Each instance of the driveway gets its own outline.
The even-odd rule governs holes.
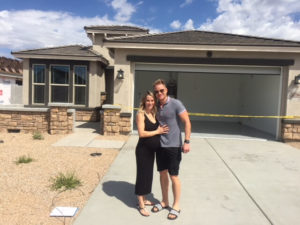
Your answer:
[[[136,208],[136,198],[134,194],[135,175],[136,171],[134,150],[138,139],[137,135],[133,135],[124,146],[108,172],[95,190],[87,204],[81,211],[73,225],[90,225],[103,224],[107,225],[130,224],[145,224],[218,225],[263,225],[267,224],[282,225],[290,225],[299,224],[300,218],[300,150],[279,142],[272,141],[211,138],[193,137],[191,143],[192,152],[183,156],[181,167],[180,176],[182,184],[181,213],[177,221],[170,221],[166,219],[168,211],[165,210],[156,214],[151,213],[150,217],[141,217]],[[160,194],[159,175],[155,173],[152,193],[148,198],[154,200],[160,200]]]

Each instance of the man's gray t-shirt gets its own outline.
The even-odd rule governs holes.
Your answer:
[[[169,132],[166,134],[162,134],[160,140],[162,148],[163,147],[181,147],[182,145],[182,141],[180,127],[180,120],[179,116],[182,112],[186,111],[186,109],[183,104],[179,100],[168,97],[166,104],[161,107],[159,103],[158,105],[158,109],[157,118],[161,126],[166,124],[169,128]]]

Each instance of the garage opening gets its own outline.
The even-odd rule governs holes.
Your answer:
[[[152,83],[157,79],[162,78],[167,82],[170,95],[182,101],[190,113],[203,113],[214,114],[263,116],[280,115],[281,77],[281,67],[225,66],[162,65],[148,64],[136,64],[135,81],[134,106],[138,107],[141,98],[146,90],[152,90]],[[200,135],[204,137],[223,137],[276,139],[279,134],[279,119],[259,118],[235,118],[200,116],[191,116],[192,128],[193,135]]]

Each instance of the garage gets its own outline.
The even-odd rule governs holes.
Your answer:
[[[136,63],[135,67],[134,82],[134,106],[138,107],[140,99],[146,90],[152,90],[152,84],[156,79],[161,78],[165,80],[168,84],[169,94],[181,100],[184,104],[190,113],[222,114],[229,115],[271,116],[276,115],[280,115],[281,97],[281,87],[282,67],[278,66],[252,66],[230,65],[226,66],[222,65],[194,65],[166,64]],[[228,137],[277,139],[280,135],[280,119],[258,118],[223,117],[199,116],[193,114],[191,117],[193,135],[201,135],[207,137]]]

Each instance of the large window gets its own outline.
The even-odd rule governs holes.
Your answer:
[[[31,98],[30,103],[37,105],[47,105],[50,103],[71,103],[80,107],[85,107],[88,102],[88,63],[80,61],[58,61],[34,60],[31,65],[32,65],[31,76]]]
[[[85,105],[86,103],[86,94],[87,76],[87,67],[85,66],[74,66],[74,103],[77,105]]]
[[[65,103],[69,102],[69,80],[70,68],[69,66],[59,65],[53,65],[51,66],[50,85],[50,90],[51,102],[61,102]]]
[[[46,69],[45,65],[33,65],[33,103],[38,104],[44,104],[45,100],[45,73]]]

